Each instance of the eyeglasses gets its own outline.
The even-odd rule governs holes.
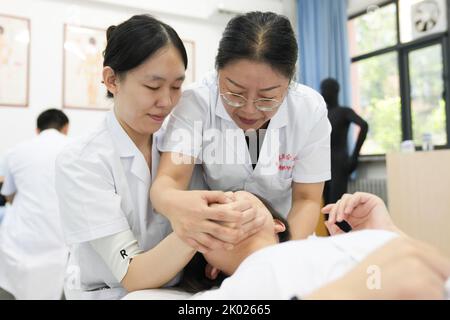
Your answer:
[[[256,109],[260,111],[264,111],[266,112],[273,111],[281,106],[281,102],[275,99],[264,98],[260,98],[252,101]],[[230,92],[226,92],[220,94],[226,104],[232,107],[237,108],[244,107],[247,103],[248,99],[241,95]]]

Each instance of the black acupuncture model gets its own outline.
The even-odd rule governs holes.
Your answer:
[[[339,83],[335,79],[329,78],[322,81],[321,86],[321,93],[327,105],[328,111],[328,117],[332,127],[331,140],[331,180],[325,183],[324,198],[325,204],[334,203],[340,199],[347,191],[347,184],[350,176],[357,166],[359,154],[366,137],[368,130],[368,125],[366,121],[359,116],[350,108],[340,106],[338,102],[339,89],[340,89]],[[358,125],[360,129],[356,144],[351,155],[349,153],[348,145],[347,141],[349,128],[351,123]]]

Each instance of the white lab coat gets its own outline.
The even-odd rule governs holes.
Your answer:
[[[131,229],[135,236],[141,249],[146,251],[154,247],[171,232],[171,225],[165,217],[154,212],[149,199],[149,189],[156,172],[159,160],[159,154],[156,147],[162,133],[161,130],[153,135],[152,170],[150,171],[144,157],[120,125],[112,111],[107,114],[105,120],[95,132],[77,142],[70,145],[61,153],[57,160],[56,171],[56,183],[59,200],[65,239],[70,247],[70,259],[65,286],[65,291],[67,299],[119,299],[127,293],[102,259],[92,248],[89,241]],[[171,283],[178,281],[176,276]]]
[[[23,143],[12,149],[6,157],[5,180],[1,192],[5,195],[11,195],[16,193],[13,203],[8,209],[0,228],[0,287],[8,291],[18,299],[60,299],[62,295],[63,282],[68,253],[67,248],[64,244],[54,183],[54,174],[55,160],[57,155],[67,143],[67,137],[54,129],[47,129],[31,140]]]
[[[271,300],[279,299],[288,300],[295,296],[299,298],[305,297],[321,287],[341,277],[353,268],[368,255],[399,235],[383,230],[365,230],[329,237],[318,237],[312,236],[305,240],[290,241],[264,248],[255,252],[246,258],[239,266],[233,275],[225,280],[219,289],[211,290],[195,295],[193,299],[216,300],[242,299]],[[370,274],[368,269],[368,279]]]
[[[292,183],[316,183],[329,180],[331,176],[330,165],[330,138],[331,126],[328,120],[326,104],[320,94],[305,86],[297,84],[291,86],[283,102],[269,124],[255,169],[252,168],[251,160],[244,133],[231,118],[225,109],[218,93],[217,74],[212,72],[200,82],[185,90],[179,103],[170,116],[163,141],[160,146],[160,151],[181,153],[196,158],[203,167],[206,182],[211,190],[235,191],[244,190],[254,193],[268,200],[279,213],[286,217],[291,209],[292,198]]]

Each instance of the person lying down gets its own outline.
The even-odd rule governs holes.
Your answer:
[[[245,197],[251,200],[256,208],[269,216],[262,230],[240,243],[232,251],[217,250],[202,254],[198,253],[186,267],[181,284],[182,289],[192,292],[201,292],[194,295],[191,299],[404,299],[449,299],[450,286],[450,261],[435,249],[406,235],[394,225],[382,200],[374,195],[366,193],[357,193],[345,196],[335,204],[326,206],[322,212],[330,214],[326,225],[332,236],[323,238],[311,237],[305,240],[289,241],[289,229],[286,221],[261,199],[247,192],[240,191],[233,194],[236,198]],[[344,220],[349,223],[354,231],[345,234],[334,224]]]

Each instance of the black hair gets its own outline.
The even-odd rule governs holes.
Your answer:
[[[223,69],[226,65],[240,59],[246,59],[259,62],[267,63],[273,69],[281,74],[291,80],[295,73],[295,68],[298,56],[298,47],[295,35],[290,22],[287,17],[271,12],[251,12],[237,16],[230,20],[226,27],[221,38],[215,64],[217,70]]]
[[[215,287],[219,287],[221,284],[227,277],[222,271],[216,279],[212,280],[206,277],[205,273],[205,269],[207,262],[203,254],[197,252],[191,260],[186,266],[183,271],[183,275],[178,288],[191,293],[195,293]],[[274,219],[281,221],[286,227],[285,231],[278,233],[279,242],[285,242],[291,239],[291,235],[288,221],[273,208],[268,201],[255,194],[255,195],[265,206],[269,211]]]
[[[47,129],[55,129],[59,131],[65,126],[69,123],[69,120],[65,113],[58,109],[48,109],[43,112],[38,116],[37,121],[37,127],[41,132]]]
[[[119,77],[125,75],[125,73],[137,67],[160,49],[171,43],[179,52],[186,70],[188,63],[187,56],[185,47],[181,39],[173,28],[149,15],[136,15],[116,26],[111,26],[106,30],[107,43],[106,48],[103,53],[104,58],[103,67],[110,66]],[[107,97],[114,97],[108,90]]]

